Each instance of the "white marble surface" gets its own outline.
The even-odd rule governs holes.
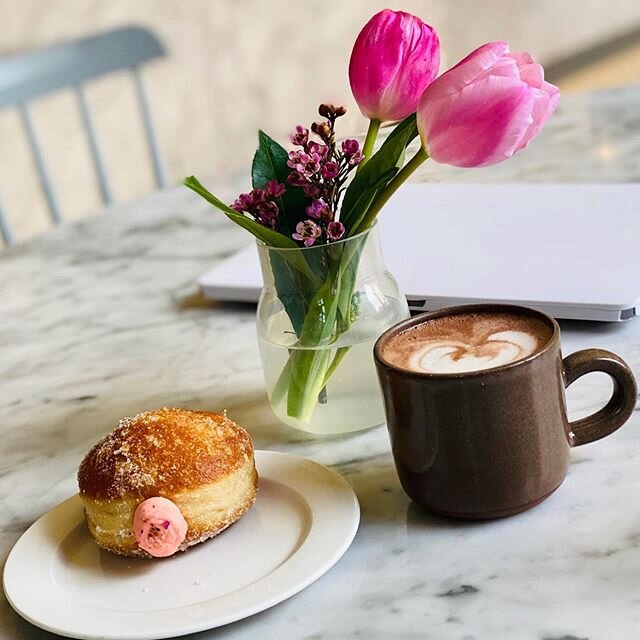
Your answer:
[[[222,306],[203,302],[194,294],[193,279],[214,261],[246,243],[247,237],[183,189],[175,189],[123,206],[0,254],[0,564],[30,522],[75,491],[75,470],[86,449],[124,415],[163,405],[229,410],[231,416],[249,428],[258,448],[283,450],[312,458],[340,470],[354,487],[362,507],[362,526],[349,552],[328,574],[296,597],[251,619],[196,636],[200,638],[328,640],[347,638],[417,640],[627,640],[636,636],[640,625],[640,413],[609,439],[573,450],[570,476],[558,492],[536,509],[510,519],[480,524],[461,524],[431,517],[410,503],[398,485],[384,428],[346,437],[316,440],[280,425],[268,409],[254,333],[254,308],[247,306]],[[638,180],[640,176],[640,88],[566,99],[561,111],[544,136],[511,164],[479,172],[434,171],[437,175],[467,180]],[[640,319],[617,325],[562,323],[565,354],[588,345],[620,352],[640,375]],[[575,384],[568,395],[572,418],[592,411],[605,401],[611,385],[595,374]],[[0,595],[0,638],[51,637],[19,619]]]

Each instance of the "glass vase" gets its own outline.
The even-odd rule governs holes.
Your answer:
[[[356,236],[330,244],[302,248],[280,249],[257,243],[264,283],[257,314],[257,330],[263,369],[270,403],[274,412],[284,423],[301,430],[317,434],[336,434],[357,431],[384,423],[384,412],[372,355],[374,342],[385,330],[409,315],[407,303],[394,278],[385,268],[377,226]]]

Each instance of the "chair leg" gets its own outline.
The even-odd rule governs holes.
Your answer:
[[[94,124],[86,98],[84,90],[82,86],[77,86],[76,91],[80,113],[97,177],[101,197],[104,204],[110,204],[113,199],[109,181],[101,151],[99,146]]]
[[[33,124],[27,103],[22,103],[17,107],[21,116],[38,174],[39,180],[45,196],[51,216],[54,222],[58,225],[62,220],[62,216],[56,195]]]
[[[137,67],[132,70],[146,136],[153,167],[156,184],[159,187],[164,187],[168,184],[167,175],[163,160],[160,151],[156,135],[152,120],[151,113],[142,77],[140,70]]]
[[[7,220],[2,206],[2,202],[0,200],[0,234],[6,246],[12,245],[15,241],[12,231]]]

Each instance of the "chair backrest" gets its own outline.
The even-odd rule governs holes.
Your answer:
[[[52,220],[57,224],[63,217],[30,113],[28,103],[31,99],[66,88],[72,88],[76,94],[83,127],[87,137],[102,199],[105,204],[112,202],[112,192],[83,85],[92,79],[125,69],[132,73],[157,187],[161,187],[167,184],[166,172],[161,156],[140,68],[149,61],[166,55],[166,50],[154,34],[140,27],[128,26],[0,60],[0,108],[17,107],[33,157],[36,170]],[[11,244],[14,238],[0,201],[0,232],[6,244]]]

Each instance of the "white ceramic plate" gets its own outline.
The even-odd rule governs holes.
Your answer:
[[[260,478],[259,493],[255,505],[240,521],[214,539],[168,559],[153,561],[120,557],[99,549],[88,535],[79,498],[75,496],[55,507],[27,530],[10,553],[4,569],[4,588],[8,601],[23,618],[46,630],[74,638],[153,639],[182,635],[220,626],[260,612],[294,595],[319,578],[337,562],[351,544],[359,523],[359,504],[350,486],[340,475],[312,461],[282,453],[256,451],[256,464]]]

